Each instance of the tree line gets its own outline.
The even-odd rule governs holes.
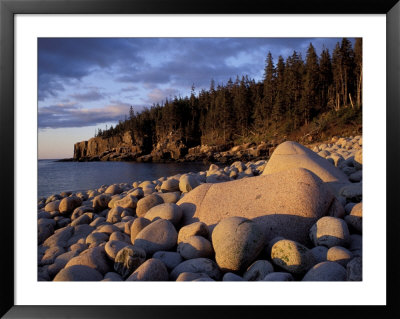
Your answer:
[[[265,136],[273,132],[289,133],[308,123],[322,113],[330,111],[337,112],[342,108],[348,107],[361,109],[362,103],[362,38],[355,39],[354,49],[349,39],[343,38],[335,47],[331,55],[326,47],[318,56],[311,42],[308,48],[305,59],[296,51],[285,59],[280,55],[275,63],[270,52],[267,54],[263,80],[258,82],[246,76],[237,76],[235,80],[229,79],[226,84],[216,84],[212,79],[208,90],[203,89],[196,95],[193,85],[190,96],[167,99],[162,103],[145,109],[139,113],[130,108],[129,115],[115,126],[105,130],[98,129],[95,135],[104,138],[130,131],[133,137],[143,139],[150,147],[171,132],[178,134],[188,147],[203,144],[222,144],[252,136]]]

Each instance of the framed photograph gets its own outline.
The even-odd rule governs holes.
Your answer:
[[[302,1],[227,3],[218,2],[93,0],[85,1],[0,1],[1,44],[0,51],[0,125],[3,172],[1,315],[5,318],[216,317],[244,317],[257,312],[283,316],[306,316],[317,311],[320,315],[349,317],[372,314],[386,318],[400,316],[396,298],[397,229],[399,222],[395,208],[399,133],[400,5],[397,1]],[[247,221],[248,235],[259,232],[259,225],[269,225],[268,238],[242,239],[228,227],[238,227]],[[202,221],[209,233],[179,239],[183,226]],[[241,261],[228,261],[230,235],[243,243]],[[325,217],[346,233],[341,241],[317,224]],[[70,231],[66,245],[53,245],[55,230]],[[259,179],[281,189],[254,193]],[[154,254],[165,250],[181,258],[176,263]],[[261,209],[272,213],[258,212],[257,199],[266,203]],[[285,253],[283,249],[296,249],[298,258]],[[197,264],[178,269],[181,265],[196,258]],[[81,250],[88,250],[92,256],[79,259]],[[315,196],[302,201],[309,188]],[[153,238],[163,231],[162,244]],[[144,270],[146,263],[158,271]],[[298,168],[289,173],[282,166]],[[166,243],[169,235],[175,238],[172,244]],[[148,281],[140,281],[139,276],[150,276]],[[302,179],[305,191],[296,186]],[[162,202],[164,211],[155,211]],[[289,160],[290,151],[298,157]],[[199,260],[209,258],[203,266]],[[282,223],[291,226],[281,230]],[[126,179],[115,180],[116,174]]]

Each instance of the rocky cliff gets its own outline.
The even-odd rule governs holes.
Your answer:
[[[98,137],[92,138],[87,141],[78,142],[74,146],[74,160],[79,161],[93,161],[100,160],[104,161],[113,160],[132,160],[143,154],[144,149],[143,140],[137,139],[133,139],[132,135],[128,132],[126,132],[122,135],[118,135],[107,138]]]

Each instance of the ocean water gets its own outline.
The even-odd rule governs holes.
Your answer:
[[[130,183],[137,181],[153,180],[164,176],[166,177],[181,173],[193,172],[197,172],[208,169],[208,165],[201,163],[147,163],[125,162],[58,162],[55,160],[38,160],[38,197],[46,197],[64,191],[84,191],[98,188],[102,185],[106,184],[121,183],[125,182]]]

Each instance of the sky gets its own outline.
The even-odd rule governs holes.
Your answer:
[[[319,55],[325,46],[331,54],[340,38],[39,38],[38,43],[38,155],[39,159],[73,158],[73,147],[74,143],[92,138],[98,128],[104,129],[125,119],[131,105],[135,112],[177,96],[189,96],[193,84],[197,93],[202,89],[209,89],[211,78],[218,84],[226,84],[229,78],[245,75],[257,81],[262,80],[266,56],[270,50],[275,64],[281,54],[285,60],[295,49],[305,59],[308,46],[311,42]]]

